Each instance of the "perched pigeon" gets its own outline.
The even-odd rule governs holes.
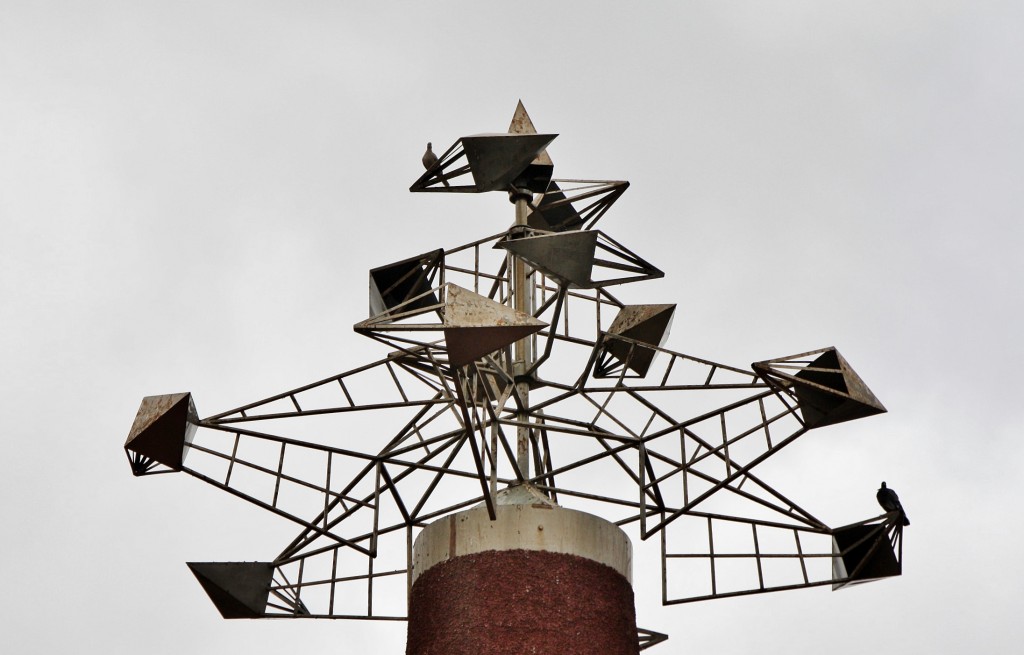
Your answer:
[[[432,149],[432,143],[428,142],[426,150],[422,158],[422,162],[425,169],[429,171],[436,166],[438,162],[438,158]],[[449,187],[450,186],[447,180],[441,175],[441,180],[445,187]]]
[[[911,525],[908,519],[897,494],[893,489],[887,487],[885,482],[883,481],[876,495],[877,500],[881,507],[888,512],[898,511],[902,519],[902,525],[907,526]]]

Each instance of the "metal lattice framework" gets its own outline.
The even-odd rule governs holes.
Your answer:
[[[410,190],[443,192],[508,191],[521,213],[511,229],[452,249],[438,249],[370,271],[370,315],[353,329],[387,346],[387,354],[375,362],[200,419],[189,394],[146,397],[125,447],[135,475],[181,471],[296,523],[299,534],[268,563],[190,563],[193,571],[225,617],[281,617],[404,620],[414,538],[420,527],[458,510],[484,503],[491,511],[499,488],[529,484],[554,501],[603,516],[643,538],[661,539],[662,603],[670,604],[823,585],[840,586],[900,574],[903,529],[896,511],[833,529],[759,476],[758,466],[811,429],[886,411],[841,355],[832,347],[737,368],[664,348],[675,305],[627,305],[611,293],[610,287],[663,276],[661,271],[594,227],[629,184],[621,181],[552,180],[546,149],[554,135],[537,135],[520,104],[509,134],[463,137]],[[663,641],[667,636],[644,629],[637,636],[642,649]]]

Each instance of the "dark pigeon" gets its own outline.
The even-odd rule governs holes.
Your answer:
[[[902,525],[907,526],[911,525],[908,519],[897,494],[893,489],[887,487],[884,480],[877,492],[876,497],[878,502],[883,509],[888,512],[898,511],[902,519]]]

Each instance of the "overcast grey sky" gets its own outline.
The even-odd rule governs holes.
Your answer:
[[[600,223],[603,230],[667,272],[663,280],[621,288],[625,301],[679,303],[668,348],[737,365],[835,344],[890,410],[888,414],[817,431],[783,453],[788,489],[832,525],[872,516],[879,480],[897,488],[914,523],[906,532],[904,577],[836,593],[816,589],[666,608],[638,590],[639,624],[672,636],[651,653],[999,653],[1019,650],[1022,565],[1021,410],[1024,153],[1024,4],[1007,1],[560,3],[143,2],[5,2],[0,7],[0,383],[6,444],[0,466],[3,599],[0,603],[1,650],[13,653],[275,653],[404,652],[404,624],[315,621],[223,621],[183,562],[267,559],[292,537],[294,528],[182,475],[134,480],[121,448],[142,396],[190,390],[203,416],[379,358],[383,350],[350,330],[366,313],[366,269],[439,247],[450,247],[499,231],[512,220],[502,194],[467,197],[408,193],[426,140],[443,148],[465,134],[504,130],[520,97],[540,130],[561,134],[549,149],[559,177],[631,180],[631,188]]]

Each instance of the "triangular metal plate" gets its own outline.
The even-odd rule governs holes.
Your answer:
[[[450,365],[457,367],[467,365],[488,354],[510,345],[521,339],[541,330],[545,325],[539,326],[511,326],[489,327],[445,328],[444,332],[449,358]]]
[[[573,231],[561,233],[503,240],[498,245],[529,263],[549,276],[557,279],[563,283],[582,288],[590,287],[598,233],[591,231]]]
[[[843,357],[832,347],[789,357],[764,361],[752,364],[754,371],[769,383],[781,381],[792,385],[805,425],[809,428],[820,427],[883,413],[887,410]],[[807,357],[815,355],[815,359],[808,361]]]
[[[456,366],[466,365],[487,354],[509,345],[520,339],[543,329],[548,324],[529,315],[453,284],[447,284],[443,327],[451,365]]]
[[[518,184],[534,193],[542,193],[547,189],[553,174],[553,163],[545,148],[532,161],[521,176]],[[537,131],[521,100],[518,104],[508,130],[508,134],[537,134]]]
[[[126,450],[162,464],[174,470],[181,470],[184,456],[195,433],[199,420],[190,393],[179,393],[144,397],[124,446]]]
[[[668,640],[668,635],[651,630],[641,628],[637,627],[637,634],[639,650],[644,650],[652,647],[658,644]]]
[[[353,330],[366,334],[394,332],[424,332],[443,331],[450,365],[462,366],[547,327],[545,322],[454,284],[449,283],[430,291],[438,291],[444,298],[443,304],[406,312],[406,307],[416,300],[411,300],[384,313],[356,324]],[[441,321],[403,323],[398,321],[423,317],[439,309],[443,316]],[[403,340],[419,348],[429,347],[433,340]]]
[[[646,305],[627,305],[621,308],[607,331],[611,338],[604,338],[602,355],[596,373],[597,377],[611,377],[617,369],[607,365],[609,355],[641,377],[646,375],[659,348],[664,344],[668,337],[676,304],[648,304]],[[624,337],[632,341],[613,338],[617,336]]]
[[[538,133],[521,100],[518,103],[508,130],[508,134],[529,134],[534,135]],[[545,150],[541,151],[533,161],[534,164],[552,166],[553,162]]]
[[[482,134],[464,137],[461,139],[475,184],[476,190],[480,192],[509,190],[517,179],[521,177],[534,160],[557,135],[549,134]],[[545,190],[550,179],[550,174],[540,190]]]
[[[444,328],[493,327],[535,327],[540,330],[548,324],[515,309],[452,283],[447,283],[445,292]]]
[[[383,312],[355,324],[352,329],[359,333],[397,331],[427,331],[441,329],[438,313],[445,305],[437,298],[444,293],[444,285],[428,289],[419,295],[413,296],[402,302],[389,308]],[[435,304],[425,305],[420,301],[429,297]],[[416,322],[412,319],[422,319],[426,322]]]
[[[537,134],[537,131],[522,101],[519,100],[507,132],[510,134]]]
[[[837,581],[833,586],[833,590],[853,585],[901,575],[902,571],[901,564],[893,548],[886,524],[856,524],[833,530],[833,578]]]
[[[585,223],[556,181],[551,181],[547,189],[541,196],[534,209],[527,217],[527,224],[530,228],[552,231],[574,230],[579,228]]]
[[[265,616],[270,587],[274,570],[273,564],[264,562],[188,562],[188,566],[221,614],[226,619],[246,618],[251,619]]]
[[[601,231],[595,231],[598,235],[597,246],[592,274],[591,288],[604,288],[610,286],[664,277],[664,272],[654,266],[612,239]]]
[[[558,135],[511,132],[473,135],[461,138],[440,155],[437,163],[418,178],[410,187],[411,192],[478,193],[489,191],[510,191],[513,187],[539,194],[548,189],[553,173],[553,165],[544,148]],[[460,180],[467,174],[471,175],[474,184],[459,184]],[[512,129],[518,127],[514,117]]]
[[[438,249],[415,257],[372,269],[369,273],[370,316],[383,314],[413,298],[417,299],[405,306],[406,311],[424,308],[438,303],[436,295],[426,293],[431,291],[432,283],[437,271],[443,265],[444,249]]]
[[[668,336],[674,314],[676,304],[645,304],[643,305],[627,305],[621,308],[610,326],[608,332],[643,342],[658,347],[663,346]]]
[[[542,195],[535,199],[533,211],[527,216],[527,223],[531,228],[552,231],[561,231],[579,229],[591,229],[630,185],[628,181],[566,180],[552,180]]]

